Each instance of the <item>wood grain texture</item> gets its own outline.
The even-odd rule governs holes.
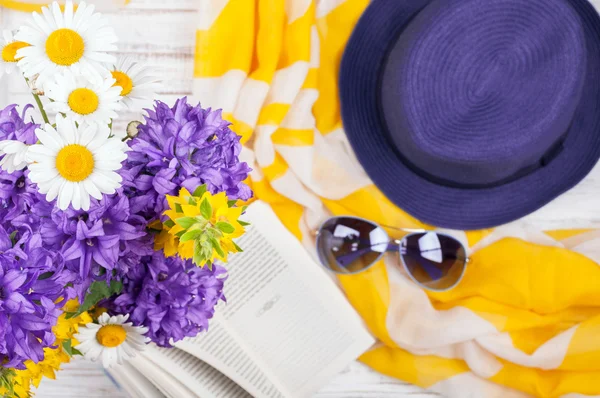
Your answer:
[[[385,376],[377,373],[356,361],[312,398],[434,398],[440,396],[435,394],[426,392],[419,388]],[[55,381],[45,381],[36,393],[36,398],[91,398],[102,397],[127,398],[126,393],[118,389],[104,372],[100,365],[79,358],[64,368]]]
[[[158,98],[171,103],[178,97],[191,94],[193,65],[194,37],[197,0],[132,0],[127,8],[109,15],[121,40],[119,55],[130,55],[154,68],[163,82]],[[578,227],[600,227],[600,164],[580,185],[539,211],[525,218],[523,222],[545,229],[554,229]],[[315,398],[423,398],[436,396],[421,389],[376,373],[358,363],[354,363],[317,394]],[[57,380],[44,382],[36,396],[40,398],[112,397],[125,398],[125,393],[118,390],[97,364],[80,359],[64,367]],[[0,106],[15,103],[24,104],[32,101],[24,83],[18,78],[0,80]],[[20,25],[27,15],[12,11],[0,9],[0,29],[12,29]],[[140,119],[140,113],[128,113],[115,123],[115,128],[124,128],[127,121]],[[600,0],[592,0],[593,4],[600,4]]]

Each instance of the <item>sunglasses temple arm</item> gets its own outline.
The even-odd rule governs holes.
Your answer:
[[[420,228],[413,229],[409,228],[404,228],[381,224],[376,224],[382,228],[389,229],[403,232],[414,233],[420,233],[427,232],[427,230]]]

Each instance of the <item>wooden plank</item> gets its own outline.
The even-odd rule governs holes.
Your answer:
[[[184,53],[191,55],[195,44],[196,12],[191,10],[126,9],[115,13],[108,13],[107,16],[115,30],[120,40],[118,44],[121,51],[130,52],[144,52],[178,54]],[[11,10],[3,10],[5,15],[2,28],[14,30],[23,25],[30,18],[29,14]]]
[[[79,358],[69,364],[65,365],[63,370],[57,373],[57,380],[51,380],[45,379],[35,393],[35,397],[42,398],[92,398],[99,397],[128,398],[124,391],[120,391],[104,372],[99,364]]]
[[[378,373],[358,362],[354,362],[313,397],[316,398],[408,398],[435,398],[440,396],[435,393],[428,392],[423,389]]]
[[[172,10],[176,9],[183,10],[194,10],[198,7],[199,0],[172,0],[168,1],[162,0],[131,0],[125,9],[142,9],[165,10]]]
[[[160,85],[158,89],[158,94],[169,95],[191,95],[192,89],[193,62],[191,56],[183,55],[175,55],[136,53],[128,52],[130,53],[119,53],[120,56],[124,55],[131,56],[132,59],[143,64],[149,68],[151,72],[160,79]],[[16,75],[12,78],[3,79],[0,83],[13,97],[29,93],[28,88],[23,78]]]

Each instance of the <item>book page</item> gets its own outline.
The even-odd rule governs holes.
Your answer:
[[[283,387],[286,397],[309,397],[364,352],[375,342],[364,326],[361,319],[347,301],[343,294],[320,265],[315,262],[301,244],[280,222],[269,206],[262,202],[258,201],[250,205],[242,219],[251,223],[246,234],[236,241],[245,252],[232,255],[227,265],[229,276],[224,288],[228,305],[220,308],[220,315],[224,320],[224,326],[235,339],[241,342],[251,357],[263,366],[273,382]]]
[[[131,398],[165,398],[165,395],[145,377],[140,373],[129,363],[125,363],[122,365],[117,365],[105,370],[117,385],[121,389],[125,391]]]
[[[198,396],[192,392],[184,385],[181,382],[174,378],[161,367],[157,365],[147,357],[147,349],[128,361],[132,366],[149,380],[162,391],[164,395],[170,398],[198,398]]]
[[[220,303],[216,310],[217,314],[210,324],[209,331],[194,338],[186,339],[177,343],[177,347],[202,360],[221,372],[238,384],[255,397],[268,398],[282,398],[283,396],[279,388],[271,382],[255,359],[250,357],[233,337],[229,331],[223,328],[221,322],[217,321],[219,312],[224,309],[224,303]]]
[[[226,398],[237,397],[242,398],[246,397],[250,398],[247,392],[226,376],[205,362],[192,355],[178,348],[163,348],[153,345],[149,345],[142,355],[151,361],[157,366],[161,368],[167,377],[177,380],[194,394],[194,396],[202,398]]]

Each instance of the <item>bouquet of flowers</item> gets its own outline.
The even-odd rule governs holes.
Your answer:
[[[164,347],[207,330],[216,305],[223,297],[228,254],[242,251],[234,241],[243,234],[246,224],[239,219],[245,208],[236,205],[253,197],[251,189],[243,183],[251,169],[238,158],[241,148],[238,138],[218,111],[190,105],[184,97],[171,107],[157,100],[142,122],[133,121],[122,132],[112,126],[119,112],[153,96],[157,82],[143,66],[128,59],[117,61],[113,55],[117,38],[107,21],[90,5],[67,2],[63,9],[55,2],[15,32],[5,31],[0,46],[0,74],[19,73],[29,85],[41,118],[38,125],[28,113],[35,107],[27,104],[20,112],[14,104],[0,111],[0,336],[0,396],[27,398],[43,376],[49,377],[75,354],[101,360],[105,367],[124,361],[151,342]]]

